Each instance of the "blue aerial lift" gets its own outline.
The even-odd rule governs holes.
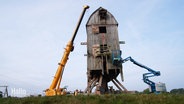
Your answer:
[[[154,82],[150,80],[149,81],[149,77],[160,76],[160,74],[161,76],[160,71],[156,71],[140,63],[136,61],[132,58],[130,56],[124,59],[121,58],[121,50],[116,50],[112,51],[112,60],[114,65],[117,65],[122,64],[128,61],[130,61],[134,63],[136,65],[149,71],[148,73],[144,73],[143,76],[143,81],[150,86],[151,90],[152,93],[156,93],[157,92],[156,89],[155,82]]]

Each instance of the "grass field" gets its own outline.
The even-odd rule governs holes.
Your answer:
[[[120,94],[118,95],[81,95],[75,96],[69,95],[63,96],[45,97],[34,97],[16,98],[0,98],[0,104],[184,104],[184,95],[163,94],[155,95],[157,94]]]

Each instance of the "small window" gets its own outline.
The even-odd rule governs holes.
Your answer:
[[[99,33],[106,33],[106,27],[104,25],[103,27],[99,27]]]

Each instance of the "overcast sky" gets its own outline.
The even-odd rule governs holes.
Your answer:
[[[62,87],[68,84],[68,90],[74,91],[76,89],[84,90],[87,85],[87,77],[86,73],[87,69],[87,59],[84,55],[86,52],[86,46],[81,46],[80,43],[86,41],[86,30],[85,25],[88,19],[93,12],[100,7],[104,8],[114,15],[119,24],[118,30],[119,32],[119,39],[125,41],[127,44],[121,45],[122,57],[124,58],[131,56],[137,61],[153,69],[161,72],[161,76],[152,78],[153,81],[166,83],[167,90],[169,91],[175,88],[184,88],[184,82],[183,78],[184,70],[184,19],[184,0],[101,0],[25,0],[0,0],[0,85],[8,85],[10,95],[12,88],[21,88],[25,90],[27,94],[38,94],[50,86],[52,80],[57,68],[57,64],[60,60],[63,54],[65,45],[71,37],[83,8],[83,5],[88,4],[90,8],[85,15],[75,40],[75,49],[69,57],[69,60],[66,66],[61,84]],[[135,90],[142,91],[149,86],[142,81],[142,74],[148,71],[135,65],[130,62],[123,64],[124,80],[123,85],[129,90]],[[0,90],[4,90],[1,87]]]

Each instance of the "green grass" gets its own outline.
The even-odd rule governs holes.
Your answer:
[[[83,95],[75,96],[69,95],[63,96],[45,97],[34,97],[16,98],[0,98],[0,103],[3,104],[184,104],[184,95],[163,94],[155,95],[157,94],[128,94],[112,95],[108,94],[110,95]]]

